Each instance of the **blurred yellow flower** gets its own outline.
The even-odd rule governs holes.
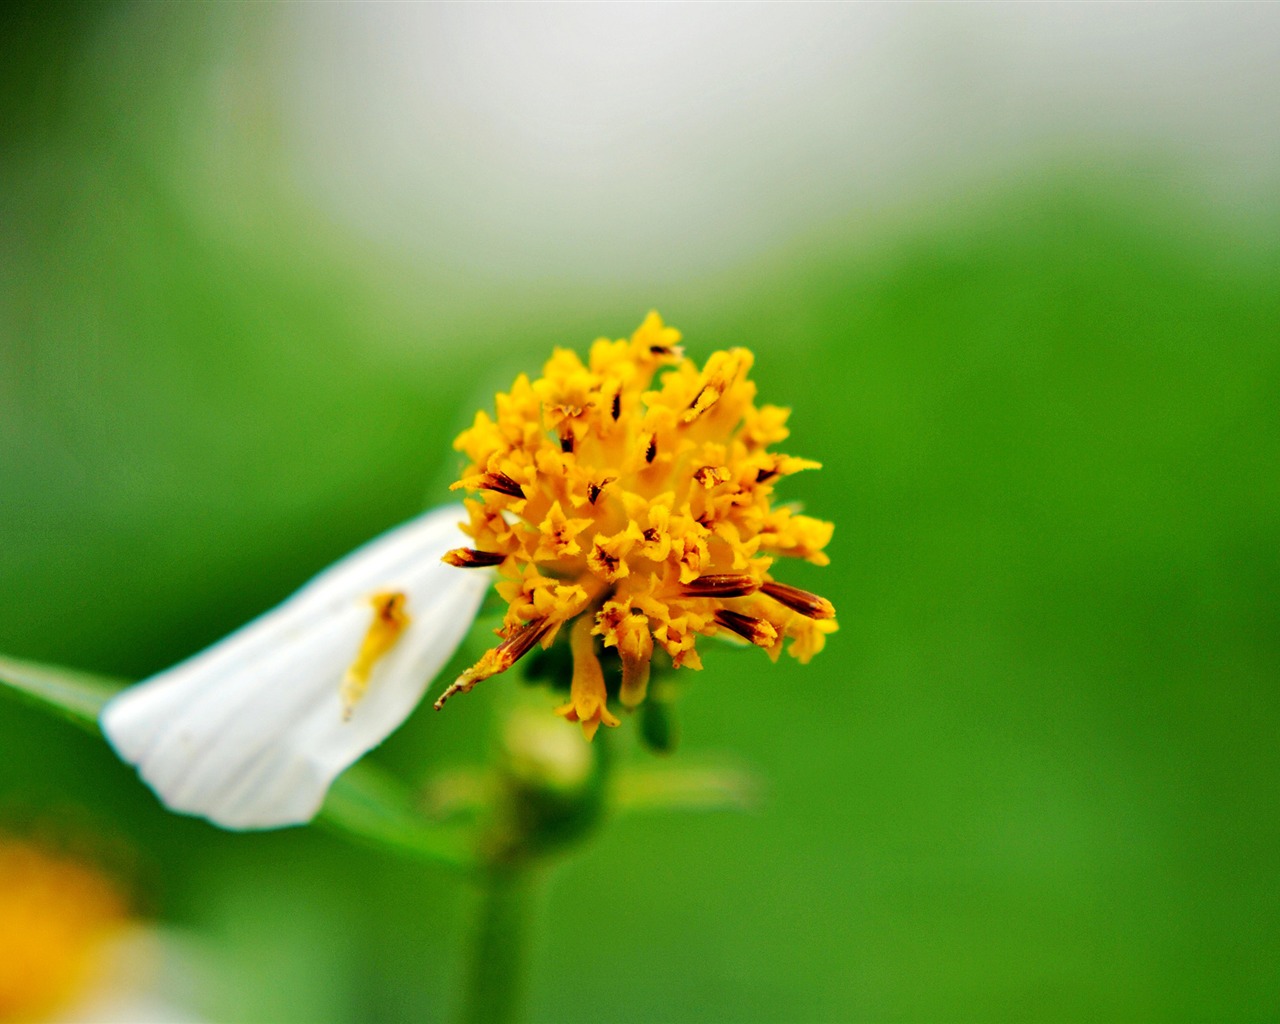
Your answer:
[[[701,668],[695,637],[729,632],[760,646],[776,659],[786,638],[790,653],[806,662],[837,627],[830,601],[774,580],[771,571],[777,557],[797,557],[822,565],[833,526],[773,503],[778,480],[819,464],[768,450],[788,436],[786,408],[754,405],[756,388],[747,378],[754,356],[743,347],[714,353],[700,370],[680,349],[681,334],[653,312],[628,340],[597,340],[585,364],[574,351],[557,349],[536,382],[520,375],[510,393],[497,395],[495,419],[481,411],[454,444],[471,462],[454,487],[478,494],[465,502],[474,546],[450,551],[445,561],[462,568],[499,566],[498,592],[509,603],[499,643],[446,690],[435,705],[506,669],[537,645],[549,646],[563,625],[574,621],[569,638],[575,663],[568,702],[558,711],[592,738],[601,724],[615,727],[594,637],[616,652],[622,665],[620,703],[632,708],[644,701],[655,645],[665,651],[675,667]]]
[[[43,1020],[73,1001],[92,979],[103,948],[127,926],[126,905],[121,893],[105,876],[78,861],[53,855],[34,846],[0,837],[0,1022]]]
[[[124,1024],[200,1024],[202,1017],[190,1005],[209,979],[204,976],[196,950],[186,939],[137,918],[124,886],[92,861],[32,839],[0,834],[0,1024]]]

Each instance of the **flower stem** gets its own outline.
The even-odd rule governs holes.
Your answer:
[[[525,975],[532,932],[531,922],[536,884],[533,873],[525,866],[492,866],[480,876],[478,914],[472,939],[461,1018],[462,1024],[511,1024],[519,1019],[524,1003]]]

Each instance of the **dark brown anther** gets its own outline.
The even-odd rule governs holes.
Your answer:
[[[645,460],[647,464],[652,464],[657,454],[657,446],[656,435],[652,435],[650,439],[648,446],[646,450]]]
[[[767,621],[722,608],[714,614],[716,623],[756,645],[767,648],[773,646],[778,640],[777,630]]]
[[[495,471],[485,473],[480,483],[480,489],[490,490],[508,495],[522,500],[525,496],[520,485],[505,473]]]
[[[691,410],[697,407],[699,402],[707,390],[707,386],[705,384],[697,393],[693,399],[689,404],[687,408]]]
[[[760,588],[763,593],[789,608],[812,619],[834,619],[836,614],[832,603],[826,599],[796,587],[771,581],[762,584]]]
[[[500,553],[483,551],[467,548],[452,549],[444,555],[442,560],[452,566],[462,568],[474,568],[495,566],[501,563],[506,556]]]
[[[541,639],[550,627],[550,620],[544,618],[521,624],[496,649],[500,662],[509,667],[530,651]]]
[[[381,622],[391,625],[396,624],[404,615],[404,607],[407,597],[401,592],[395,592],[383,595],[375,603],[375,611],[378,618]]]
[[[747,574],[729,573],[731,574],[711,574],[700,576],[682,587],[683,596],[696,597],[728,598],[744,596],[754,593],[760,586],[754,578]]]
[[[611,407],[611,412],[612,418],[615,422],[620,418],[621,410],[621,393],[619,390],[613,397]]]
[[[648,528],[643,531],[643,538],[650,543],[655,543],[659,541],[660,537],[659,531],[655,528]]]
[[[485,653],[479,661],[445,689],[434,703],[435,710],[439,711],[451,697],[458,693],[468,692],[479,682],[494,675],[505,671],[534,647],[548,631],[552,624],[550,619],[544,618],[521,624],[510,631],[508,636],[495,648]]]
[[[683,353],[683,348],[669,346],[657,345],[649,346],[649,351],[652,355],[662,357],[679,356]]]
[[[602,492],[604,487],[613,482],[617,478],[613,477],[609,477],[602,480],[599,484],[593,483],[589,483],[587,489],[587,493],[589,504],[594,505]]]
[[[597,542],[588,560],[594,567],[611,577],[616,571],[621,561],[619,557],[609,553]]]
[[[560,437],[559,441],[562,452],[571,454],[574,450],[575,444],[574,438],[572,434],[567,434]]]
[[[757,472],[756,479],[756,483],[763,483],[778,476],[778,470],[775,468],[771,469],[762,469]]]
[[[696,482],[705,488],[710,489],[729,480],[732,474],[726,467],[703,466],[694,472],[693,476]]]

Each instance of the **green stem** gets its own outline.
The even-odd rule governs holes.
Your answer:
[[[482,876],[477,919],[471,947],[461,1019],[462,1024],[509,1024],[518,1020],[523,1009],[525,976],[531,937],[535,881],[529,869],[519,866],[490,867]]]

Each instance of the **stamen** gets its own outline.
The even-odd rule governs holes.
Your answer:
[[[560,445],[562,453],[572,453],[574,450],[575,442],[572,434],[567,434],[560,437]]]
[[[467,548],[458,548],[447,552],[442,559],[445,563],[458,568],[474,568],[495,566],[505,560],[505,555],[495,552],[490,552]]]
[[[802,459],[782,454],[772,456],[772,464],[757,471],[756,478],[756,483],[764,483],[779,476],[790,475],[806,470],[820,468],[821,464],[812,460]]]
[[[597,541],[588,557],[588,563],[605,578],[611,581],[616,578],[622,559],[608,551]]]
[[[406,595],[402,592],[376,593],[371,600],[375,610],[374,618],[366,633],[356,657],[348,669],[341,685],[340,693],[343,704],[343,719],[349,720],[368,687],[371,674],[377,662],[391,650],[411,621],[405,610]]]
[[[440,710],[453,695],[460,692],[469,692],[478,682],[507,670],[536,645],[551,627],[551,620],[543,618],[522,624],[503,642],[483,655],[476,665],[469,669],[444,691],[434,704],[435,710]]]
[[[498,471],[486,472],[479,483],[479,489],[490,490],[505,494],[518,499],[523,499],[525,496],[520,484],[504,473]]]
[[[836,614],[832,603],[827,599],[795,587],[771,581],[762,584],[760,588],[762,592],[785,606],[810,618],[818,620],[834,619]]]
[[[691,423],[713,406],[721,399],[722,395],[720,388],[708,383],[701,388],[681,418],[681,422],[685,424]]]
[[[745,596],[753,593],[761,586],[754,578],[747,574],[707,574],[699,577],[684,585],[682,594],[689,597],[702,597],[725,598]]]
[[[504,670],[512,665],[530,651],[538,642],[550,627],[550,620],[542,619],[523,624],[496,649],[505,662]]]
[[[611,412],[612,418],[615,422],[620,418],[621,412],[621,389],[613,395],[611,407]]]
[[[767,621],[722,608],[715,613],[715,620],[717,624],[731,631],[758,646],[766,648],[772,647],[778,640],[777,629]]]
[[[732,474],[727,467],[721,467],[703,466],[693,473],[694,479],[705,488],[710,489],[729,480]]]
[[[616,477],[606,477],[597,484],[593,482],[588,483],[587,489],[588,503],[594,506],[604,487],[616,480]]]
[[[657,436],[652,434],[646,450],[645,460],[647,464],[652,464],[657,454]]]
[[[584,411],[582,406],[568,404],[550,405],[549,411],[554,415],[560,419],[573,419],[581,416]]]

